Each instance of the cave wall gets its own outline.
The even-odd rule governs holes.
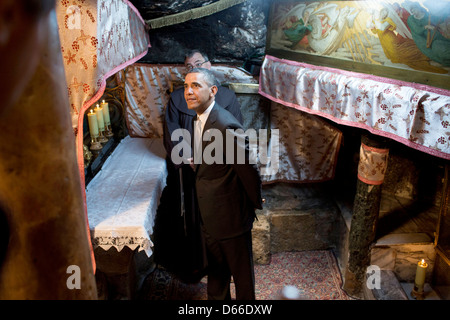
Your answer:
[[[266,35],[270,1],[264,0],[247,0],[247,1],[206,17],[169,26],[149,30],[150,41],[152,46],[149,50],[147,55],[139,61],[143,63],[183,63],[185,52],[190,49],[200,49],[207,53],[212,63],[228,63],[244,67],[248,70],[252,60],[261,60],[265,51]],[[216,1],[201,1],[197,0],[191,1],[184,0],[168,1],[132,0],[133,5],[139,10],[144,20],[148,20],[183,12],[187,10],[210,4]]]
[[[242,3],[206,17],[156,29],[149,29],[150,42],[152,46],[147,55],[138,62],[155,64],[176,63],[183,63],[186,50],[197,48],[206,52],[213,63],[223,63],[241,66],[257,76],[259,68],[252,68],[261,62],[265,52],[267,29],[271,0],[247,0]],[[418,153],[398,143],[394,143],[391,153],[384,191],[399,196],[411,199],[426,197],[436,204],[440,201],[440,191],[436,190],[437,182],[441,177],[442,165],[440,159]],[[130,0],[139,11],[145,21],[182,12],[187,10],[211,4],[218,1],[186,0],[170,0],[162,1],[140,0]],[[359,129],[338,126],[345,134],[345,142],[340,151],[341,155],[340,166],[337,172],[337,180],[341,174],[347,177],[343,179],[347,184],[349,175],[356,179],[356,168],[359,151]],[[355,149],[346,155],[346,151],[353,140]],[[341,163],[352,163],[355,167],[349,168]],[[430,165],[434,160],[437,164]],[[337,126],[335,122],[331,125]]]
[[[242,3],[206,17],[156,29],[149,29],[150,42],[152,46],[147,55],[138,62],[155,64],[176,63],[184,63],[184,54],[187,50],[196,48],[206,52],[213,63],[223,63],[241,66],[257,76],[259,68],[252,68],[261,62],[265,52],[268,20],[272,0],[247,0]],[[440,159],[416,152],[398,143],[393,142],[386,180],[383,187],[384,191],[399,196],[411,199],[426,197],[435,203],[439,203],[440,193],[436,188],[441,177],[442,165]],[[204,1],[200,0],[170,0],[162,1],[140,0],[130,0],[139,11],[145,21],[182,12],[217,2],[217,0]],[[345,160],[341,160],[336,179],[341,173],[347,177],[343,181],[348,181],[348,175],[356,179],[356,168],[359,151],[359,129],[338,126],[345,134],[345,142],[340,152]],[[346,150],[354,139],[355,150],[346,155]],[[342,162],[355,164],[352,168],[345,167]],[[335,122],[331,125],[337,126]]]

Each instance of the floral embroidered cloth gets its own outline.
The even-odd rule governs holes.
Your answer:
[[[387,167],[388,161],[389,149],[381,149],[368,146],[361,142],[360,153],[360,158],[358,166],[358,179],[368,184],[375,185],[379,185],[383,183]]]
[[[132,138],[128,135],[121,142],[104,164],[101,171],[96,175],[86,188],[88,216],[93,247],[100,247],[106,250],[114,246],[119,252],[126,246],[132,249],[144,250],[151,257],[153,244],[149,236],[153,233],[154,221],[161,194],[166,182],[167,172],[164,147],[161,139],[139,138]]]
[[[136,8],[127,0],[89,0],[77,1],[61,0],[56,2],[56,11],[64,66],[71,111],[73,129],[77,139],[77,154],[80,173],[84,182],[83,135],[77,132],[83,132],[83,119],[85,111],[103,95],[106,84],[106,79],[118,71],[135,62],[146,54],[150,45],[148,34],[146,30],[146,25]]]
[[[270,126],[273,136],[273,130],[277,129],[279,133],[279,141],[278,164],[277,170],[267,170],[269,174],[262,176],[263,183],[284,182],[306,183],[321,182],[330,180],[334,178],[338,154],[340,148],[342,136],[342,132],[318,117],[291,108],[287,108],[282,104],[272,102],[270,114]],[[262,166],[262,170],[266,167]]]
[[[81,179],[84,186],[83,128],[84,112],[103,95],[106,85],[106,79],[118,71],[135,62],[147,53],[150,43],[145,23],[136,8],[127,0],[84,0],[80,1],[58,0],[56,4],[56,12],[63,60],[66,77],[66,82],[69,99],[73,130],[76,137],[77,160]],[[92,215],[89,215],[88,220],[92,219]],[[87,197],[83,194],[85,203]]]
[[[274,103],[270,107],[270,111],[267,115],[261,107],[260,100],[265,98],[258,95],[238,94],[237,98],[240,103],[246,129],[251,128],[259,129],[262,123],[264,129],[279,129],[279,146],[276,166],[272,161],[267,165],[261,165],[262,178],[263,183],[270,183],[279,181],[300,183],[325,181],[333,179],[342,133],[320,118],[287,108],[283,105]],[[179,65],[161,65],[135,64],[127,68],[125,81],[126,99],[126,119],[129,132],[131,137],[162,137],[163,124],[165,108],[169,100],[169,88],[183,83],[185,68]],[[220,83],[258,83],[256,79],[241,69],[229,66],[215,65],[211,70],[215,75]],[[272,147],[268,147],[269,153]]]
[[[184,76],[186,71],[184,65],[163,65],[143,64],[137,63],[128,67],[126,71],[125,87],[126,93],[126,123],[131,137],[162,137],[163,133],[163,124],[165,113],[165,109],[169,100],[170,94],[170,89],[183,86]],[[257,81],[253,77],[246,72],[237,68],[217,65],[212,67],[212,71],[220,83],[254,83]]]
[[[259,93],[264,96],[278,103],[312,114],[327,118],[340,124],[366,129],[374,134],[390,138],[413,148],[444,159],[450,159],[450,91],[437,88],[335,69],[315,66],[288,60],[284,60],[267,55],[262,66],[261,72]]]

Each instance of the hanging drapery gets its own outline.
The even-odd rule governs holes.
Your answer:
[[[407,146],[444,159],[450,159],[450,91],[438,88],[330,68],[316,66],[308,64],[266,56],[261,70],[260,85],[259,93],[264,96],[274,101],[293,108],[329,119],[340,124],[366,129],[373,134],[393,139]]]
[[[129,1],[121,0],[87,0],[75,2],[61,0],[56,3],[56,12],[68,93],[73,131],[75,136],[78,168],[83,187],[85,182],[84,171],[83,142],[83,120],[85,111],[102,96],[106,86],[106,79],[113,74],[138,60],[146,54],[150,45],[145,23],[137,10]],[[83,195],[85,214],[87,219],[86,195],[83,188]],[[93,250],[91,245],[91,255],[94,262]]]
[[[279,142],[278,163],[275,171],[267,175],[262,176],[263,183],[285,182],[298,183],[311,183],[328,181],[334,178],[342,137],[342,132],[318,117],[290,108],[278,103],[272,102],[270,116],[270,130],[279,129]]]
[[[287,109],[283,105],[272,103],[270,116],[270,129],[279,129],[279,159],[275,170],[265,170],[266,174],[262,176],[263,183],[284,182],[294,182],[299,183],[328,181],[334,177],[335,169],[342,135],[340,131],[328,124],[322,119],[294,110]],[[178,84],[182,84],[185,70],[184,66],[176,65],[163,65],[135,64],[127,69],[125,82],[126,98],[126,112],[125,116],[130,136],[146,138],[161,138],[163,134],[163,124],[165,108],[169,100],[169,89]],[[215,65],[211,70],[215,75],[220,83],[257,83],[257,79],[240,69],[234,67]],[[243,112],[249,112],[249,105],[241,106]],[[256,107],[255,111],[261,113],[261,109]],[[273,168],[270,164],[265,169]],[[253,118],[257,115],[248,116]],[[241,98],[238,93],[238,100]],[[253,99],[257,103],[258,99]]]
[[[146,54],[150,45],[148,34],[146,30],[146,24],[135,7],[129,1],[121,0],[93,0],[79,1],[75,4],[69,1],[62,0],[57,2],[56,8],[61,42],[61,48],[65,67],[67,87],[69,97],[72,119],[72,124],[76,138],[78,163],[83,182],[84,184],[83,133],[83,118],[85,111],[99,99],[104,93],[107,78],[118,71],[135,62]]]
[[[125,83],[126,101],[125,117],[129,133],[131,137],[159,138],[163,138],[163,124],[165,112],[165,108],[169,100],[170,95],[169,90],[183,85],[185,70],[184,65],[135,64],[127,68]],[[215,65],[211,70],[214,74],[220,83],[231,83],[235,82],[244,83],[255,83],[256,81],[253,77],[246,72],[234,67]]]

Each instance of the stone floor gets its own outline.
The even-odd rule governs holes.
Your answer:
[[[253,234],[254,260],[258,264],[269,264],[273,253],[292,251],[321,250],[334,249],[333,227],[339,215],[339,209],[330,195],[327,184],[301,184],[277,183],[263,186],[263,195],[265,202],[264,209],[257,212],[258,218],[254,225]],[[132,299],[137,286],[141,280],[148,272],[151,261],[135,254],[126,248],[120,252],[99,250],[96,251],[96,259],[98,259],[98,271],[97,275],[98,285],[103,299]],[[119,263],[110,264],[113,258]]]
[[[377,227],[377,235],[371,253],[371,264],[379,266],[382,272],[382,289],[369,291],[365,288],[365,295],[366,299],[389,300],[408,300],[415,299],[411,295],[416,270],[417,262],[423,258],[429,263],[426,279],[425,300],[435,300],[440,298],[430,285],[432,281],[434,263],[436,256],[434,245],[434,237],[439,216],[439,207],[435,204],[427,204],[416,202],[410,199],[383,192],[380,207],[380,212]],[[349,231],[351,222],[352,203],[350,198],[338,198],[338,202],[342,218],[344,219]]]
[[[371,300],[441,300],[440,296],[436,292],[430,285],[429,283],[425,283],[424,288],[424,292],[422,296],[418,297],[412,294],[414,285],[413,282],[399,282],[394,272],[389,270],[381,270],[381,279],[380,288],[375,288],[371,290],[365,287],[365,295],[366,299]]]
[[[421,300],[441,300],[440,296],[436,293],[436,292],[427,282],[424,286],[424,294]],[[413,288],[413,283],[408,283],[402,282],[401,285],[405,293],[407,294],[408,300],[416,300],[418,299],[411,295]]]
[[[338,244],[344,237],[336,227],[341,224],[348,232],[350,228],[352,199],[351,195],[345,199],[337,200],[332,191],[332,185],[327,183],[317,184],[300,184],[279,183],[263,186],[263,196],[266,200],[263,210],[258,211],[258,219],[255,223],[253,231],[254,259],[257,264],[270,264],[271,255],[277,252],[332,249],[339,251]],[[420,206],[400,197],[383,194],[380,212],[377,237],[372,253],[372,264],[378,264],[383,271],[386,287],[376,293],[371,293],[374,299],[411,299],[409,287],[414,280],[416,261],[426,256],[431,270],[434,259],[433,241],[439,210],[436,206]],[[427,289],[430,293],[426,299],[435,299],[437,295],[428,284]],[[133,261],[131,265],[138,264],[135,258],[127,261]],[[430,272],[427,276],[427,284],[431,281]],[[128,296],[132,290],[123,293]],[[126,262],[126,267],[130,266],[130,262]],[[122,282],[123,278],[116,281]]]

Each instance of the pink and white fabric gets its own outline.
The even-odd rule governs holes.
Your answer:
[[[282,105],[273,103],[271,107],[270,118],[270,129],[279,129],[279,159],[275,170],[264,170],[268,173],[262,176],[263,183],[284,182],[294,182],[298,183],[327,181],[334,177],[335,169],[342,133],[321,119],[295,110],[289,109]],[[126,120],[129,133],[131,137],[154,138],[160,138],[163,134],[163,125],[165,109],[169,99],[169,88],[183,83],[185,68],[181,65],[161,65],[135,64],[127,68],[125,81],[126,101]],[[229,66],[215,65],[211,69],[220,83],[258,83],[256,79],[241,69]],[[270,164],[261,168],[271,169]]]
[[[361,142],[360,151],[360,158],[358,166],[358,179],[368,184],[373,185],[379,185],[383,183],[388,163],[389,149],[383,149],[370,147]]]
[[[264,96],[283,105],[326,118],[340,124],[366,129],[374,134],[390,138],[413,148],[444,159],[450,159],[450,91],[438,88],[336,69],[323,67],[282,59],[267,55],[261,69],[259,93]]]
[[[321,118],[290,108],[278,103],[272,102],[270,114],[270,126],[271,130],[277,129],[279,133],[279,140],[278,163],[277,170],[267,175],[261,176],[263,183],[283,182],[296,183],[311,183],[328,181],[334,178],[338,155],[342,138],[342,132],[331,125]]]
[[[62,55],[65,68],[68,94],[71,105],[72,125],[76,136],[78,163],[81,175],[84,182],[83,134],[83,118],[85,111],[99,99],[104,93],[107,78],[118,71],[135,62],[147,53],[150,43],[145,23],[137,10],[129,1],[121,0],[79,0],[75,1],[59,0],[56,6],[56,10],[60,36]]]
[[[163,124],[165,113],[165,108],[169,100],[171,88],[183,84],[185,72],[186,72],[184,65],[164,65],[142,64],[137,63],[127,68],[126,73],[125,85],[126,99],[126,120],[129,133],[131,137],[159,138],[163,136]],[[243,70],[234,67],[217,65],[212,67],[211,70],[214,74],[220,83],[257,83],[257,80]]]

